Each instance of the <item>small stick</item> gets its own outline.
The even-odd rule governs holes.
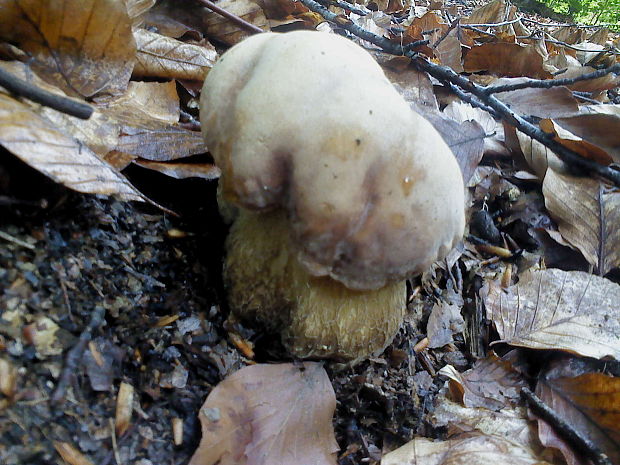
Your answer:
[[[15,244],[25,248],[27,248],[31,250],[35,250],[35,246],[31,244],[25,242],[19,239],[14,237],[7,233],[2,231],[0,231],[0,238],[1,238],[9,242],[15,243]]]
[[[89,105],[58,95],[46,91],[16,77],[12,74],[1,68],[0,69],[0,85],[13,94],[27,99],[69,115],[84,119],[89,119],[93,112],[93,108]]]
[[[216,13],[227,19],[241,28],[251,33],[260,33],[265,32],[257,26],[246,21],[238,16],[231,13],[223,9],[216,5],[212,2],[208,0],[197,0]]]
[[[589,439],[585,437],[556,413],[528,388],[524,387],[521,391],[521,395],[526,401],[531,410],[538,416],[552,427],[554,431],[571,445],[577,451],[591,460],[596,465],[613,465],[609,458]]]

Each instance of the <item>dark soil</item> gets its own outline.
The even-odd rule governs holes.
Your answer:
[[[0,158],[0,268],[0,355],[16,372],[14,385],[0,394],[0,464],[59,464],[58,443],[70,443],[95,464],[174,464],[186,464],[198,444],[200,429],[196,414],[207,395],[222,378],[250,362],[231,341],[230,332],[255,343],[256,362],[276,363],[288,359],[278,348],[278,340],[255,329],[226,325],[227,312],[221,280],[221,261],[226,230],[216,211],[215,184],[200,180],[177,181],[138,169],[128,172],[136,184],[149,195],[181,214],[179,219],[144,205],[78,194],[55,184],[4,152]],[[382,449],[391,449],[418,434],[439,438],[441,431],[433,431],[425,418],[442,381],[434,375],[437,368],[448,362],[463,370],[469,363],[457,348],[432,355],[416,355],[412,347],[420,338],[431,306],[418,296],[402,331],[383,355],[350,369],[326,364],[338,401],[335,424],[343,464],[373,463],[380,458]],[[118,389],[122,381],[134,386],[133,418],[128,430],[116,438],[112,434]],[[173,443],[172,423],[175,418],[183,421],[183,442],[178,446]]]

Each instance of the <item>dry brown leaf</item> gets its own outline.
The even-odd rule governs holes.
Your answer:
[[[458,73],[463,72],[461,42],[454,31],[451,31],[437,46],[435,49],[435,54],[441,65],[449,67],[454,71]]]
[[[561,27],[551,35],[556,39],[561,42],[568,44],[575,44],[584,40],[587,33],[586,29],[579,26],[568,26],[564,27]]]
[[[424,438],[417,438],[401,447],[385,455],[381,461],[381,465],[461,465],[465,464],[488,465],[506,464],[515,465],[549,465],[540,459],[533,450],[518,444],[507,438],[479,433],[473,433],[444,441],[434,441]]]
[[[93,465],[92,461],[78,450],[75,446],[67,442],[53,441],[54,447],[58,453],[67,464],[72,465]]]
[[[452,151],[461,169],[464,181],[467,184],[482,159],[485,141],[485,132],[479,123],[475,121],[465,121],[461,123],[445,117],[440,113],[424,107],[414,106],[413,108],[424,116],[435,128],[441,135]]]
[[[176,179],[182,179],[194,177],[210,180],[214,180],[219,178],[221,173],[220,169],[213,164],[197,163],[175,163],[155,162],[147,160],[136,160],[135,164],[145,168],[160,172]]]
[[[588,357],[599,358],[610,357],[620,360],[620,320],[617,316],[617,304],[620,300],[620,286],[604,278],[578,271],[564,271],[555,269],[529,271],[521,275],[519,283],[506,289],[502,288],[499,282],[491,282],[485,285],[487,293],[485,300],[488,318],[492,320],[499,334],[500,342],[533,349],[562,350]]]
[[[427,325],[427,336],[429,340],[428,348],[438,348],[453,342],[453,335],[463,332],[464,326],[464,321],[461,315],[459,306],[445,303],[441,303],[433,306]]]
[[[431,415],[431,420],[434,427],[447,427],[448,437],[479,431],[488,435],[511,438],[511,440],[533,450],[537,454],[541,453],[542,449],[538,436],[536,421],[528,419],[526,408],[521,406],[507,406],[496,412],[483,408],[467,408],[442,396],[436,401],[436,406]]]
[[[203,80],[217,58],[217,50],[208,42],[204,45],[190,44],[143,29],[139,29],[134,32],[137,48],[136,62],[133,72],[133,77],[155,77],[171,79]]]
[[[510,105],[511,109],[519,113],[536,116],[542,118],[556,118],[570,116],[577,114],[579,110],[577,102],[568,88],[561,86],[546,89],[542,88],[529,88],[506,92],[497,93],[496,96],[503,102]],[[505,85],[509,85],[528,81],[528,78],[502,78],[493,83],[494,86]]]
[[[41,77],[59,87],[68,94],[89,97],[101,94],[118,95],[125,90],[133,68],[136,50],[131,30],[131,22],[124,2],[116,0],[62,0],[51,2],[47,0],[0,0],[0,38],[16,44],[30,56],[29,64]]]
[[[589,108],[587,113],[583,113],[579,115],[574,115],[570,117],[558,118],[553,121],[565,130],[600,148],[604,151],[612,158],[614,163],[620,163],[620,105],[600,105]]]
[[[551,150],[543,144],[510,126],[507,131],[508,124],[504,125],[506,135],[507,145],[523,155],[524,159],[531,170],[540,180],[544,179],[548,169],[551,168],[557,172],[561,172],[565,170],[564,162]],[[510,142],[514,139],[508,135],[513,134],[516,141]]]
[[[12,153],[31,166],[54,180],[78,192],[115,195],[124,200],[146,201],[145,197],[132,186],[127,179],[99,158],[88,148],[75,139],[66,135],[47,120],[41,117],[25,105],[3,93],[0,93],[0,143]]]
[[[560,174],[549,169],[543,183],[543,190],[546,206],[551,215],[558,224],[559,230],[564,239],[583,254],[587,261],[595,267],[603,275],[620,265],[620,191],[608,187],[595,179],[584,177],[576,177],[565,174]]]
[[[555,141],[575,152],[584,158],[596,161],[598,163],[605,165],[611,164],[614,160],[606,151],[597,146],[586,141],[565,129],[553,120],[547,119],[542,119],[539,124],[540,128],[548,134],[552,135]]]
[[[465,24],[484,24],[502,22],[506,17],[508,13],[508,7],[505,0],[495,0],[487,4],[477,8],[472,12],[468,18],[464,18],[460,21]]]
[[[488,43],[472,48],[465,57],[463,65],[466,72],[490,71],[502,76],[513,77],[520,77],[525,76],[538,79],[547,79],[553,77],[543,66],[543,57],[531,46],[522,46],[517,44],[507,43]]]
[[[439,110],[439,106],[435,97],[433,85],[427,73],[418,71],[412,66],[410,58],[386,56],[383,54],[375,54],[374,56],[381,65],[386,75],[390,81],[407,102]]]
[[[490,410],[498,411],[517,401],[520,395],[520,389],[526,384],[522,376],[512,365],[511,358],[515,358],[512,352],[501,358],[493,354],[476,362],[473,368],[463,373],[444,368],[439,372],[450,378],[449,382],[450,390],[454,399],[462,402],[465,407],[483,407]]]
[[[572,364],[563,362],[561,366],[554,367],[538,382],[535,393],[558,415],[585,437],[589,439],[615,464],[620,463],[620,378],[592,372],[572,376]],[[560,449],[569,465],[579,465],[587,462],[561,439],[546,422],[539,420],[539,437],[544,445]]]
[[[250,35],[250,33],[241,29],[236,25],[220,15],[213,12],[208,12],[204,15],[203,22],[207,29],[208,35],[228,45],[234,45]],[[261,7],[256,3],[249,0],[222,0],[216,3],[221,8],[264,30],[268,30],[268,22]]]
[[[335,465],[337,448],[331,421],[336,402],[332,386],[321,364],[312,362],[294,364],[256,365],[243,368],[222,381],[212,390],[200,411],[203,435],[200,445],[191,460],[189,465],[271,465],[275,464],[288,465]]]
[[[567,87],[573,91],[588,92],[598,92],[615,88],[620,84],[620,76],[616,76],[612,73],[607,74],[607,75],[594,79],[580,81],[567,86]],[[596,69],[589,66],[569,66],[565,71],[555,76],[554,79],[570,79],[578,77],[582,75],[594,72]]]

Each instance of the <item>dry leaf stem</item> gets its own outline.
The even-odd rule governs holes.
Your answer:
[[[454,86],[474,96],[487,107],[491,108],[495,112],[494,116],[499,117],[525,134],[541,143],[553,151],[567,164],[579,170],[598,175],[620,186],[620,171],[611,168],[582,157],[573,151],[568,149],[522,116],[513,111],[509,107],[487,91],[487,87],[478,85],[470,81],[449,68],[437,65],[429,61],[412,48],[419,45],[415,42],[404,47],[391,41],[384,37],[379,36],[355,24],[351,20],[335,14],[314,0],[298,0],[308,8],[353,34],[378,46],[385,52],[390,54],[409,57],[416,68],[429,74],[450,87]]]
[[[16,77],[12,74],[0,68],[0,85],[14,95],[23,97],[40,104],[54,109],[63,113],[83,119],[89,119],[94,109],[89,105],[58,95],[48,92],[22,80]]]

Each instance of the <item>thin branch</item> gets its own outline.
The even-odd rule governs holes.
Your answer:
[[[372,12],[362,5],[354,5],[348,2],[339,0],[328,0],[331,5],[347,10],[360,16],[365,16]]]
[[[484,91],[488,96],[495,93],[512,91],[527,88],[549,88],[553,87],[571,85],[577,82],[599,78],[612,73],[620,74],[620,64],[614,64],[616,65],[572,78],[568,78],[544,80],[534,80],[534,79],[519,83],[495,86],[487,87]]]
[[[596,25],[591,25],[569,24],[545,23],[544,23],[523,17],[522,20],[523,21],[535,24],[544,27],[574,27],[586,29],[589,28],[601,28],[611,26],[618,26],[616,25],[609,23],[602,24]]]
[[[497,27],[509,25],[513,24],[520,21],[522,19],[519,17],[515,18],[515,19],[497,23],[473,23],[471,24],[467,23],[466,25],[476,27]],[[465,26],[465,24],[461,25]]]
[[[582,157],[553,139],[551,135],[546,133],[516,113],[508,106],[492,95],[487,94],[486,87],[480,86],[459,75],[450,68],[437,65],[429,61],[416,52],[370,32],[356,25],[352,21],[332,13],[314,0],[298,0],[311,10],[322,15],[326,19],[333,22],[357,36],[382,48],[384,52],[396,55],[403,55],[409,57],[415,67],[419,70],[427,73],[450,87],[450,84],[458,87],[476,97],[487,106],[494,110],[496,115],[530,137],[540,142],[556,153],[566,164],[589,173],[593,173],[605,178],[620,186],[620,172],[608,166],[601,165],[591,160]]]
[[[13,94],[27,99],[69,115],[84,119],[89,119],[93,112],[93,108],[90,105],[73,100],[44,90],[18,78],[0,67],[0,85]]]
[[[223,9],[216,5],[212,2],[208,0],[197,0],[203,4],[214,12],[218,14],[227,19],[241,28],[251,33],[260,33],[265,32],[257,26],[246,21],[238,16],[231,13]]]
[[[521,393],[530,408],[534,413],[551,426],[554,431],[571,445],[573,449],[586,456],[596,465],[612,465],[611,461],[591,440],[584,436],[555,412],[528,388],[522,388]]]

